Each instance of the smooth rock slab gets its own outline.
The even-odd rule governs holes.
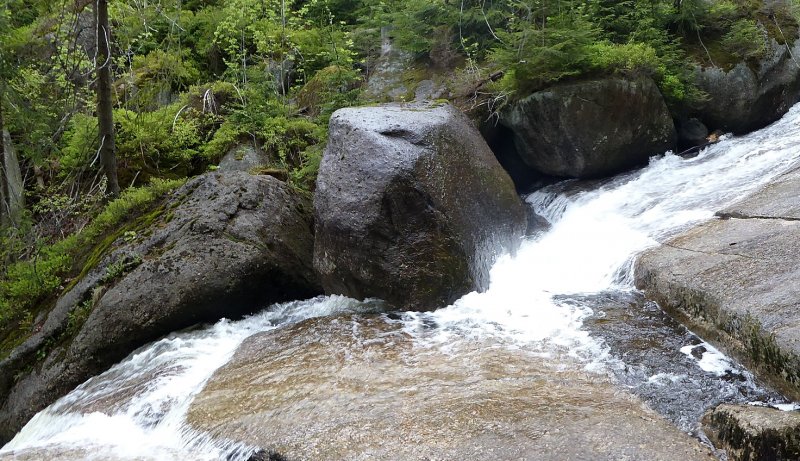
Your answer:
[[[187,416],[191,426],[216,436],[273,450],[291,460],[436,460],[479,459],[508,460],[712,460],[707,449],[663,420],[645,405],[602,375],[584,372],[565,354],[552,359],[474,339],[451,342],[444,353],[434,341],[415,339],[400,324],[381,317],[346,316],[309,320],[289,327],[253,336],[244,342],[229,364],[217,371],[194,401]]]
[[[770,408],[745,405],[721,405],[706,414],[703,419],[703,429],[717,448],[724,448],[731,461],[787,461],[800,460],[800,411],[787,412]]]
[[[800,206],[797,201],[800,191],[800,169],[783,175],[755,194],[718,214],[722,217],[694,228],[643,254],[636,263],[636,285],[663,307],[749,366],[790,396],[800,399],[800,245]]]

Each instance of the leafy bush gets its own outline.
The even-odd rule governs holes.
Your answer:
[[[189,114],[179,112],[181,107],[172,104],[152,112],[135,112],[119,108],[113,112],[117,128],[116,138],[118,161],[121,167],[130,171],[147,170],[159,175],[169,171],[179,171],[184,176],[191,171],[192,161],[199,153],[199,147],[202,141],[199,122]]]
[[[566,11],[543,19],[533,14],[512,22],[508,31],[497,31],[502,44],[492,51],[491,58],[499,67],[509,70],[504,80],[515,90],[526,92],[542,88],[548,84],[568,77],[583,74],[590,66],[591,45],[598,39],[599,31],[589,22],[570,11]],[[545,21],[546,27],[541,26]]]
[[[609,42],[599,42],[589,47],[589,60],[592,67],[600,70],[612,72],[622,71],[655,74],[661,65],[661,61],[656,51],[651,45],[643,43],[636,43],[616,44]]]
[[[358,87],[361,82],[361,77],[358,72],[348,68],[333,65],[320,70],[297,92],[297,102],[299,106],[305,109],[306,113],[312,117],[322,116],[323,122],[327,122],[327,118],[336,110],[356,103],[359,91]]]
[[[98,147],[98,123],[95,117],[79,113],[72,117],[68,128],[64,135],[64,141],[58,159],[61,175],[65,176],[74,174],[86,167],[93,159]]]
[[[155,87],[162,87],[162,83],[165,88],[175,90],[184,90],[200,78],[200,72],[194,65],[191,60],[185,59],[181,52],[156,49],[145,55],[134,55],[132,68],[134,77],[134,84],[139,88],[156,83]]]
[[[750,19],[740,19],[732,24],[729,31],[722,37],[722,43],[726,48],[729,51],[739,58],[744,59],[754,59],[762,57],[767,53],[767,34],[757,21]]]
[[[98,214],[86,228],[52,245],[43,246],[32,258],[9,265],[0,276],[0,332],[9,322],[20,318],[33,309],[40,307],[42,302],[58,293],[63,287],[65,277],[71,275],[76,276],[80,267],[76,267],[86,252],[91,250],[105,234],[117,232],[121,225],[146,209],[155,201],[180,186],[184,181],[174,181],[154,180],[149,186],[125,190],[119,198],[109,203],[102,212]]]

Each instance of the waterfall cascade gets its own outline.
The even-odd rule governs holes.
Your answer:
[[[551,361],[554,367],[573,367],[615,380],[666,414],[673,405],[687,408],[671,420],[685,431],[692,431],[702,406],[725,400],[752,401],[775,399],[780,397],[758,387],[746,371],[707,344],[703,354],[691,353],[701,341],[675,326],[641,325],[620,338],[601,325],[614,306],[631,304],[652,317],[661,315],[638,296],[631,280],[634,255],[695,223],[712,218],[715,211],[760,186],[800,161],[800,105],[778,122],[751,135],[726,139],[688,160],[671,154],[656,157],[643,169],[603,181],[588,182],[568,181],[545,188],[527,197],[528,205],[551,223],[551,228],[524,242],[517,254],[504,256],[493,267],[488,291],[468,294],[449,307],[430,313],[373,314],[380,306],[375,301],[360,302],[333,296],[272,306],[260,314],[235,322],[225,320],[204,329],[176,333],[141,349],[105,373],[91,379],[34,417],[0,454],[20,456],[42,450],[80,459],[244,459],[254,448],[206,436],[186,425],[186,414],[194,398],[217,369],[227,363],[243,340],[255,333],[283,328],[306,319],[356,313],[365,317],[380,316],[397,325],[418,347],[404,353],[413,354],[434,348],[447,354],[458,354],[470,341],[518,352],[539,361]],[[632,364],[620,350],[631,335],[647,335],[655,332],[669,336],[659,344],[670,358],[656,364],[646,358]],[[704,396],[694,400],[678,393],[682,387]],[[743,379],[725,379],[733,374]]]

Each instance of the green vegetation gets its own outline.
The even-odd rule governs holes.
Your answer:
[[[26,208],[21,218],[9,223],[0,210],[0,331],[12,324],[30,328],[35,313],[94,265],[118,236],[133,240],[141,229],[127,226],[129,212],[159,214],[148,207],[186,178],[214,169],[223,156],[243,142],[265,152],[270,161],[252,173],[274,175],[307,193],[313,189],[332,112],[343,106],[374,103],[361,92],[380,56],[382,30],[389,30],[398,47],[412,53],[416,64],[406,72],[413,80],[435,74],[437,82],[450,87],[456,104],[483,98],[497,105],[560,81],[616,74],[652,76],[670,104],[679,105],[704,96],[692,85],[691,62],[728,67],[742,61],[752,64],[766,53],[769,39],[783,44],[796,38],[798,7],[793,1],[762,2],[751,0],[311,0],[156,0],[149,2],[109,0],[112,40],[113,113],[119,183],[128,189],[119,199],[106,204],[107,183],[102,173],[94,88],[96,47],[91,1],[0,0],[0,127],[9,130],[23,172]]]
[[[55,243],[35,248],[32,256],[6,266],[0,276],[0,334],[8,333],[7,329],[14,324],[29,328],[33,318],[40,308],[68,287],[70,278],[76,283],[106,252],[112,243],[120,236],[129,237],[131,231],[129,227],[139,216],[148,216],[147,212],[169,192],[183,184],[182,180],[156,180],[148,186],[128,189],[117,199],[111,202],[81,231]],[[108,282],[142,262],[140,258],[132,257],[112,265],[106,277]]]

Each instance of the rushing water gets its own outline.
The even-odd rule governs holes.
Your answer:
[[[458,354],[466,342],[474,341],[580,367],[583,372],[614,376],[619,385],[631,389],[683,430],[692,432],[703,409],[722,401],[760,401],[780,398],[756,385],[748,372],[663,314],[656,306],[645,301],[633,288],[632,269],[634,255],[693,224],[712,217],[714,212],[798,163],[800,159],[800,107],[793,108],[780,122],[745,137],[726,139],[688,160],[669,154],[653,158],[648,167],[605,181],[589,183],[568,180],[527,196],[527,204],[552,224],[550,229],[524,242],[515,256],[503,256],[492,269],[490,288],[482,293],[470,293],[449,307],[430,313],[399,313],[388,316],[419,344],[449,354]],[[273,306],[262,313],[236,322],[222,321],[206,329],[177,333],[139,350],[118,365],[87,382],[34,417],[0,453],[36,459],[37,450],[47,449],[50,456],[86,459],[244,459],[253,448],[215,440],[190,429],[185,422],[189,405],[217,368],[225,364],[245,338],[257,332],[278,329],[308,318],[379,311],[379,303],[354,301],[334,296]]]

